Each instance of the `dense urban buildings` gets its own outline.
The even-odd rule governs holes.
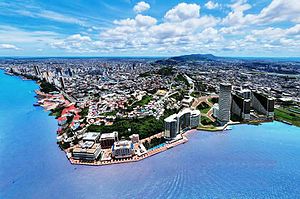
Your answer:
[[[71,162],[75,164],[108,164],[126,161],[136,161],[172,147],[180,143],[186,142],[185,132],[190,129],[223,130],[230,124],[271,121],[277,117],[275,113],[279,106],[287,104],[291,107],[284,110],[297,112],[297,105],[300,101],[299,69],[296,63],[275,63],[286,66],[285,74],[269,73],[270,67],[274,71],[276,67],[274,63],[264,67],[259,67],[253,62],[230,59],[230,60],[217,61],[204,59],[193,60],[193,55],[166,59],[144,58],[91,58],[34,59],[0,60],[0,67],[6,70],[7,74],[18,75],[37,81],[41,88],[37,93],[38,101],[35,105],[43,106],[47,110],[51,111],[51,115],[55,116],[58,122],[57,139],[58,144],[66,153]],[[279,120],[288,123],[294,122],[286,118],[280,118]]]

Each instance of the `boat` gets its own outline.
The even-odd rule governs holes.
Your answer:
[[[228,126],[223,130],[232,130],[232,127]]]

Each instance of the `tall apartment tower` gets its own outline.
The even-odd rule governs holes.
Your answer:
[[[223,123],[229,122],[230,120],[231,101],[231,95],[232,85],[227,83],[224,83],[220,84],[219,102],[219,107],[218,120]]]
[[[251,102],[253,109],[259,113],[266,115],[268,117],[274,117],[274,106],[275,102],[274,98],[271,97],[262,93],[262,92],[257,91],[253,91],[252,93]]]
[[[41,76],[41,72],[40,71],[39,66],[34,66],[34,70],[35,76]]]
[[[62,77],[59,78],[60,82],[60,86],[62,90],[63,89],[64,91],[65,87],[64,78]]]

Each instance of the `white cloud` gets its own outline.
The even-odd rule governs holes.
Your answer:
[[[0,44],[0,49],[16,50],[20,50],[21,49],[15,46],[16,45],[8,44]]]
[[[239,0],[234,3],[230,5],[230,6],[232,10],[223,20],[223,24],[226,25],[232,26],[237,25],[241,25],[245,23],[244,11],[248,10],[253,7],[251,5],[247,3],[247,0]]]
[[[257,14],[249,14],[245,15],[244,12],[252,8],[252,6],[245,0],[238,0],[230,6],[232,10],[223,20],[223,25],[235,26],[233,25],[240,26],[250,25],[254,24],[259,25],[271,24],[279,22],[287,21],[296,23],[300,23],[300,0],[273,0],[269,5],[264,8]]]
[[[273,0],[268,6],[263,9],[262,9],[260,13],[256,15],[254,14],[247,14],[246,19],[251,23],[268,23],[273,22],[290,21],[298,23],[300,23],[300,1],[298,0]]]
[[[128,19],[118,20],[114,20],[113,23],[117,25],[128,26],[135,26],[135,24],[136,24],[134,19],[126,18]]]
[[[214,1],[208,1],[205,5],[206,8],[209,9],[215,9],[219,7],[219,4],[217,3],[212,2]]]
[[[57,33],[49,31],[28,31],[14,27],[10,26],[0,25],[0,43],[4,43],[8,42],[11,43],[30,44],[41,43],[50,43],[54,41],[60,37],[62,37],[65,35],[61,35]]]
[[[151,26],[156,24],[157,20],[154,18],[149,16],[145,16],[140,14],[138,14],[135,18],[136,25],[139,26]]]
[[[140,13],[149,9],[150,9],[150,5],[147,3],[143,1],[142,1],[140,2],[139,2],[135,5],[133,9],[136,13]]]
[[[81,42],[92,41],[90,37],[88,36],[83,36],[80,34],[74,34],[76,35],[72,35],[67,38],[68,40],[73,41],[77,41]]]
[[[160,21],[151,16],[138,14],[134,17],[113,21],[113,26],[103,30],[97,35],[93,33],[88,33],[74,34],[63,39],[60,37],[50,42],[52,47],[64,50],[68,52],[83,53],[92,53],[96,52],[105,53],[137,53],[142,54],[148,51],[175,54],[173,53],[208,52],[238,52],[236,53],[244,52],[257,53],[267,49],[269,53],[273,50],[281,51],[286,48],[292,51],[297,51],[297,46],[300,42],[300,23],[287,28],[273,26],[271,19],[271,25],[266,25],[260,20],[249,20],[252,19],[258,19],[260,14],[264,9],[254,16],[254,14],[245,14],[245,11],[252,13],[252,6],[245,0],[238,0],[230,5],[231,11],[227,16],[222,19],[213,16],[200,14],[200,6],[196,4],[181,3],[175,6],[165,13],[164,20]],[[290,23],[295,23],[291,19]],[[54,38],[55,36],[49,37]]]
[[[86,22],[80,19],[78,19],[74,17],[60,13],[52,11],[39,8],[36,8],[32,10],[20,10],[22,9],[15,10],[13,11],[19,15],[21,15],[34,18],[42,18],[50,20],[64,23],[77,24],[83,26],[85,26]]]
[[[167,21],[173,22],[177,22],[182,21],[193,18],[196,18],[200,16],[200,5],[194,4],[181,3],[179,4],[167,12],[164,17]]]

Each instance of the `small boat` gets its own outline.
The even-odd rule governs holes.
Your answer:
[[[36,103],[34,103],[33,106],[40,106],[40,104]]]
[[[232,130],[232,127],[228,126],[223,130]]]

